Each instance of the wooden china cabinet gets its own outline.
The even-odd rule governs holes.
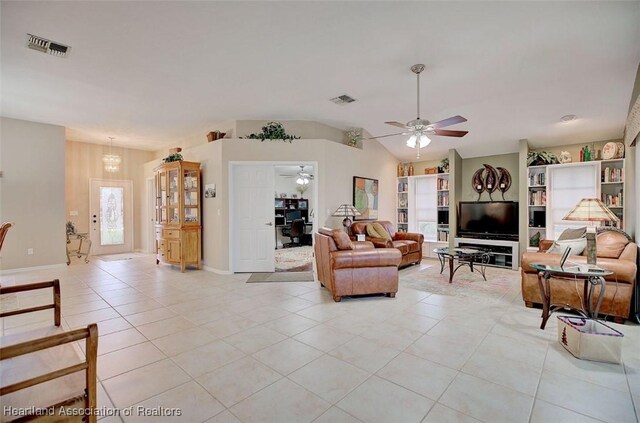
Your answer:
[[[201,270],[201,186],[200,163],[183,161],[174,162],[164,163],[154,169],[155,175],[156,199],[156,214],[155,223],[157,264],[161,262],[180,266],[181,272],[184,272],[187,265],[195,265]]]

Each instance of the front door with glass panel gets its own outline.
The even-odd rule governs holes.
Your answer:
[[[133,252],[133,214],[132,181],[128,180],[122,181],[90,179],[90,235],[92,242],[93,255]]]

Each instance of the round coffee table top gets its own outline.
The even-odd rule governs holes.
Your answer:
[[[450,247],[443,247],[441,248],[437,248],[433,250],[436,254],[455,256],[465,256],[481,254],[485,253],[485,251],[481,249],[474,248],[462,247],[448,248]]]

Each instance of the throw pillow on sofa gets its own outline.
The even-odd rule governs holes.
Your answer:
[[[572,240],[582,238],[586,236],[586,227],[580,227],[582,228],[570,229],[565,229],[559,237],[558,239],[559,241],[568,240]]]
[[[381,224],[377,222],[376,222],[372,224],[372,225],[377,233],[378,233],[380,238],[384,238],[386,240],[391,241],[392,239],[391,235],[389,233],[385,227]]]
[[[352,250],[353,246],[349,237],[343,230],[335,229],[332,232],[332,237],[336,245],[339,250]]]
[[[373,238],[382,238],[381,234],[378,233],[373,225],[374,224],[368,224],[367,223],[366,228],[367,235]]]
[[[570,246],[571,250],[570,255],[581,255],[585,249],[587,245],[587,238],[577,238],[579,239],[559,240],[555,241],[551,247],[547,251],[547,253],[552,254],[558,254],[563,255],[566,249]]]

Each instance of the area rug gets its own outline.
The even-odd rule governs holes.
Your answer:
[[[313,272],[276,272],[272,273],[266,272],[264,273],[253,273],[247,281],[247,283],[275,282],[301,282],[314,281]]]
[[[312,270],[313,264],[313,246],[302,246],[300,247],[284,248],[275,250],[275,272],[307,272]]]
[[[106,262],[112,261],[127,260],[146,257],[150,256],[148,254],[138,253],[122,253],[118,254],[92,256]]]
[[[440,275],[440,264],[433,265],[423,265],[421,270],[408,268],[400,273],[401,286],[405,286],[415,289],[437,294],[460,297],[471,297],[500,298],[504,295],[515,285],[519,284],[521,276],[519,272],[507,269],[487,267],[486,272],[486,282],[478,270],[470,271],[468,267],[464,266],[455,273],[451,285],[449,281],[449,271],[447,266]]]

